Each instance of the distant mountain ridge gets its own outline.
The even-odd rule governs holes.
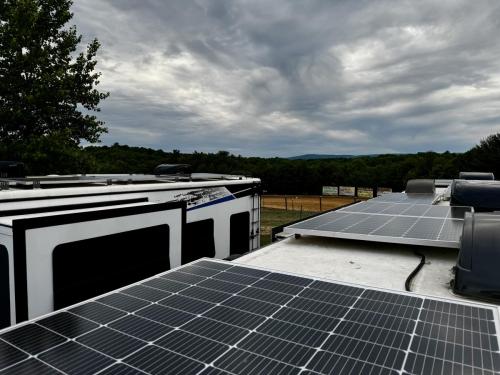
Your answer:
[[[348,159],[360,157],[375,157],[379,155],[380,154],[358,155],[344,155],[342,154],[338,155],[332,154],[334,155],[324,154],[305,154],[303,155],[295,156],[287,158],[287,159],[294,160],[307,160],[328,159]]]

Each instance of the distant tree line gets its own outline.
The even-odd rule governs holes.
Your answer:
[[[323,185],[340,185],[364,187],[389,187],[396,191],[404,189],[407,180],[414,178],[453,178],[458,176],[459,171],[490,171],[500,178],[500,133],[488,137],[470,150],[462,154],[446,152],[442,153],[428,152],[404,155],[393,154],[345,159],[292,160],[283,158],[267,158],[235,156],[224,150],[214,153],[195,152],[190,154],[185,154],[175,150],[168,152],[146,148],[115,144],[111,146],[93,146],[82,148],[62,148],[47,142],[42,151],[24,154],[28,173],[32,175],[83,173],[152,173],[155,166],[162,163],[181,164],[190,164],[193,172],[206,172],[238,174],[262,178],[263,187],[268,193],[283,194],[320,194]],[[0,154],[0,158],[8,159],[8,155]]]

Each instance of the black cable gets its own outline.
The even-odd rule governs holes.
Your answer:
[[[406,280],[405,285],[405,290],[407,291],[411,291],[411,287],[410,289],[412,279],[415,277],[425,264],[425,255],[415,250],[414,254],[421,257],[421,261],[420,262],[417,266],[410,274]]]

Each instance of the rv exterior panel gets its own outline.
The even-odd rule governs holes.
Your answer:
[[[117,287],[109,278],[117,278],[117,271],[122,277],[123,282],[131,282],[130,277],[119,270],[113,270],[113,263],[108,261],[107,250],[117,256],[122,256],[127,259],[116,259],[115,264],[123,268],[130,267],[138,267],[129,275],[137,275],[136,279],[151,275],[181,264],[183,223],[185,223],[185,203],[141,203],[58,212],[43,213],[0,218],[2,233],[0,238],[9,255],[11,323],[18,322],[53,311],[55,302],[67,300],[73,302],[87,298],[89,293],[99,293],[99,284]],[[124,241],[115,243],[122,248],[116,248],[107,240],[114,235],[132,233],[144,234],[140,231],[159,227],[164,228],[163,244],[153,244],[157,254],[161,254],[162,247],[167,255],[156,257],[157,265],[140,259],[143,249],[139,238],[130,237],[128,242]],[[79,277],[78,282],[81,288],[72,290],[77,295],[68,297],[65,288],[65,276],[70,275],[72,268]],[[91,240],[99,251],[91,250],[77,252],[78,248],[76,244]],[[82,264],[88,266],[86,275],[81,268]],[[110,266],[109,273],[103,268],[104,264]],[[74,261],[61,264],[61,259]],[[143,238],[143,244],[153,245]],[[162,236],[156,236],[155,241],[162,240]],[[100,239],[108,248],[99,243]],[[158,259],[166,259],[162,264]]]

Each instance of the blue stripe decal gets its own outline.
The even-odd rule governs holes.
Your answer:
[[[231,195],[211,201],[194,207],[187,209],[187,211],[191,211],[192,210],[209,206],[236,199],[233,195]]]

